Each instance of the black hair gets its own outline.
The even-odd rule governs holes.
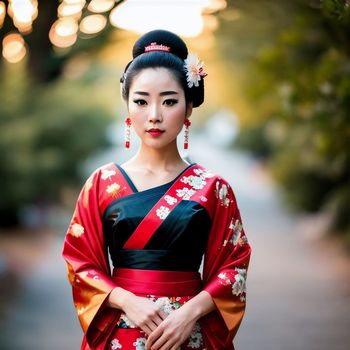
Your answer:
[[[128,63],[120,80],[122,84],[122,93],[123,99],[127,101],[129,96],[129,89],[134,78],[142,69],[163,67],[170,70],[179,84],[184,90],[186,102],[188,103],[192,102],[193,107],[197,107],[203,103],[204,99],[204,84],[203,79],[199,79],[199,85],[189,88],[187,84],[186,72],[184,66],[184,61],[187,57],[188,51],[186,44],[180,37],[173,33],[165,30],[153,30],[140,37],[135,43],[132,50],[133,60]],[[146,47],[152,44],[161,45],[164,47],[168,47],[168,51],[146,51]]]

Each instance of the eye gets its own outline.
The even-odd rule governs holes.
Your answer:
[[[147,104],[147,102],[145,100],[141,99],[136,99],[134,100],[133,101],[133,102],[140,106],[143,106]]]
[[[178,100],[176,99],[167,99],[162,103],[168,106],[172,106],[177,103],[178,103]]]

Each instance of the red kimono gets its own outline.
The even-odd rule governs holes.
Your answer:
[[[199,320],[187,342],[182,345],[180,349],[234,350],[232,342],[242,320],[246,303],[246,279],[251,249],[244,232],[239,211],[232,188],[226,180],[195,163],[191,164],[171,182],[139,192],[122,167],[114,162],[96,169],[86,182],[80,193],[73,216],[64,241],[63,256],[66,261],[69,280],[72,286],[74,302],[84,335],[81,349],[107,349],[144,350],[145,338],[121,310],[108,307],[106,301],[112,289],[118,286],[153,300],[165,311],[169,313],[197,294],[201,290],[206,290],[212,297],[217,309]],[[123,346],[118,337],[130,336],[135,333],[129,345]],[[197,273],[204,254],[204,260],[202,277]],[[129,333],[122,333],[127,329]]]

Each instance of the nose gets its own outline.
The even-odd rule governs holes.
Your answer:
[[[149,113],[149,117],[148,118],[151,123],[161,122],[163,118],[162,119],[162,115],[160,107],[156,104],[152,104],[150,107]]]

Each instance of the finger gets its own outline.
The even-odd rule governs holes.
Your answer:
[[[171,339],[169,339],[169,336],[168,336],[163,333],[163,335],[155,341],[153,345],[151,345],[152,350],[169,350],[172,345]]]
[[[149,336],[152,332],[151,328],[146,324],[143,324],[138,327]]]
[[[150,322],[146,322],[148,323],[146,324],[149,329],[151,329],[151,332],[155,331],[157,328],[158,326],[159,325],[152,320],[148,321]]]
[[[153,318],[152,320],[158,327],[163,321],[163,319],[161,315],[158,314],[160,313],[156,314]]]
[[[170,340],[166,342],[162,347],[158,348],[155,349],[160,350],[168,350],[173,349],[177,350],[179,349],[181,350],[181,347],[180,349],[178,344],[177,346],[177,343],[170,339],[168,339]]]
[[[166,313],[161,309],[160,308],[158,313],[162,320],[163,320],[168,317],[168,314]]]
[[[158,326],[149,336],[146,344],[147,348],[150,348],[157,339],[162,336],[164,329],[163,331],[163,326]]]

